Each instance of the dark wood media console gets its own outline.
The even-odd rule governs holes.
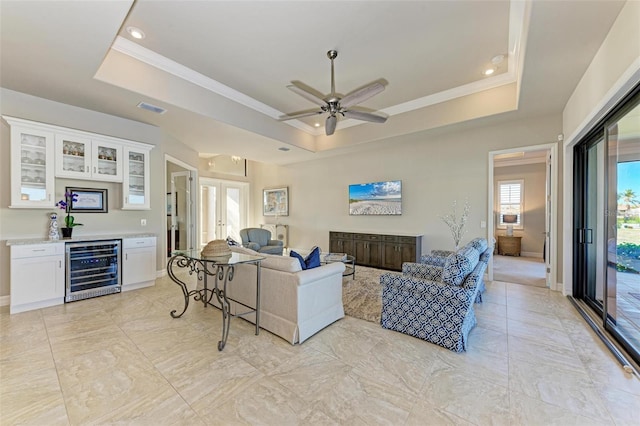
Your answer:
[[[401,271],[403,262],[418,262],[421,256],[422,236],[408,236],[362,233],[340,232],[330,231],[330,252],[345,253],[355,257],[355,263],[359,265]]]

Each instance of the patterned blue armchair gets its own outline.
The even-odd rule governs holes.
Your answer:
[[[444,266],[445,261],[448,256],[454,253],[453,251],[441,250],[432,250],[430,254],[422,255],[419,263],[441,266]],[[487,240],[483,238],[475,238],[468,243],[464,248],[469,247],[473,247],[481,253],[479,261],[484,262],[486,266],[492,253],[483,253],[487,250],[488,246]],[[479,286],[479,288],[476,303],[482,303],[482,294],[487,290],[483,279]]]
[[[473,307],[480,289],[484,274],[492,249],[487,247],[482,253],[472,246],[468,246],[446,257],[442,266],[418,263],[404,263],[402,274],[394,273],[386,273],[381,276],[380,281],[382,288],[382,308],[381,323],[382,327],[414,336],[457,352],[465,351],[467,347],[468,334],[477,323]]]

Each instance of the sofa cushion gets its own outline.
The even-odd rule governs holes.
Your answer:
[[[315,268],[321,266],[320,259],[320,249],[316,245],[307,256],[303,258],[300,254],[292,250],[290,253],[290,257],[297,259],[300,265],[303,270]]]
[[[275,255],[260,253],[244,247],[238,246],[229,246],[232,252],[264,257],[261,263],[262,267],[291,273],[298,272],[302,270],[298,261],[293,258]]]
[[[298,272],[302,270],[300,263],[296,259],[289,257],[277,255],[263,254],[257,254],[266,257],[261,263],[261,267],[286,272],[293,273]]]
[[[472,247],[466,247],[455,253],[452,254],[447,257],[443,268],[442,281],[445,283],[453,285],[461,285],[465,279],[473,270],[477,264],[479,259],[478,251]]]
[[[234,252],[242,254],[255,255],[259,255],[259,253],[251,249],[245,247],[239,246],[230,246],[231,251]]]

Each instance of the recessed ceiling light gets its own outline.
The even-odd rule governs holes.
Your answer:
[[[493,68],[488,68],[482,73],[486,76],[492,75],[495,71],[496,69],[492,67]]]
[[[133,38],[137,39],[141,39],[145,38],[145,33],[141,30],[138,28],[130,26],[126,28],[126,30]]]
[[[277,149],[284,152],[290,151],[290,148],[286,147],[281,147]]]
[[[320,123],[317,123],[317,122],[313,125],[316,127],[320,127]]]

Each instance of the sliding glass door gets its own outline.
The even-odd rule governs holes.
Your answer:
[[[574,151],[575,180],[574,205],[574,297],[581,299],[601,318],[601,324],[636,361],[640,363],[640,95],[635,94],[599,125]]]

